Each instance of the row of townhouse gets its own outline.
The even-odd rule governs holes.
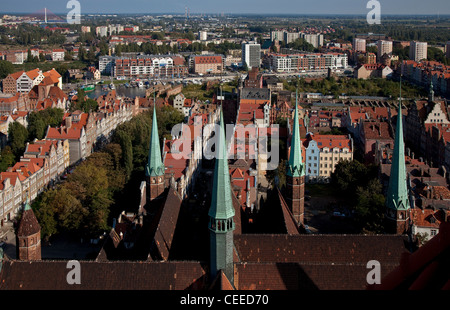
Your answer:
[[[111,106],[107,105],[100,108],[100,112],[90,115],[77,111],[65,117],[64,123],[71,127],[62,126],[55,128],[48,127],[45,140],[37,140],[27,144],[24,154],[15,166],[0,174],[0,217],[2,225],[16,216],[21,207],[27,200],[31,202],[43,191],[63,174],[72,165],[85,158],[91,154],[94,148],[95,142],[104,142],[103,138],[109,140],[114,129],[120,124],[131,119],[132,115],[131,104],[118,103]]]
[[[418,62],[411,60],[404,60],[401,64],[401,71],[402,75],[410,81],[420,85],[428,87],[432,83],[434,90],[444,95],[448,95],[450,92],[450,67],[438,62],[434,61],[424,61]]]
[[[69,166],[69,146],[68,141],[35,140],[33,143],[27,143],[25,151],[19,162],[12,167],[8,168],[6,172],[0,173],[0,213],[1,225],[3,226],[5,222],[13,219],[18,213],[23,204],[27,201],[31,202],[60,176],[62,175]]]
[[[353,160],[353,152],[354,148],[353,144],[353,140],[350,135],[323,135],[308,133],[306,137],[303,141],[303,146],[305,149],[305,163],[306,167],[305,174],[305,178],[306,182],[329,182],[332,173],[333,173],[338,162],[342,160]]]

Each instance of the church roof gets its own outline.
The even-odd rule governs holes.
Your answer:
[[[17,235],[18,237],[29,236],[37,233],[40,232],[41,228],[37,220],[33,211],[27,201],[27,203],[23,212],[17,231]]]
[[[387,275],[381,279],[381,284],[377,285],[368,286],[369,289],[390,290],[398,289],[421,290],[425,289],[440,290],[450,290],[450,274],[448,266],[450,259],[450,222],[441,222],[439,233],[428,241],[428,242],[413,253],[404,253],[401,259],[400,265]]]
[[[158,262],[136,261],[112,261],[108,262],[88,261],[80,261],[80,267],[82,276],[80,285],[69,285],[66,279],[68,271],[67,266],[67,261],[35,261],[31,263],[27,261],[4,260],[0,276],[0,289],[7,290],[101,290],[170,290],[201,289],[205,288],[205,271],[200,262]]]

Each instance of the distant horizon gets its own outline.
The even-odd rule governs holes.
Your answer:
[[[370,0],[314,0],[278,0],[274,2],[270,0],[229,0],[225,1],[187,0],[166,0],[161,2],[144,0],[97,0],[93,1],[79,0],[82,15],[93,14],[102,14],[109,15],[113,14],[180,15],[184,15],[187,10],[193,15],[203,14],[208,15],[239,15],[298,16],[312,15],[357,16],[366,16],[371,9],[366,8]],[[440,15],[445,16],[450,15],[450,6],[448,0],[398,0],[394,1],[378,0],[381,7],[381,14],[388,16],[435,16]],[[2,12],[18,14],[31,14],[39,11],[46,7],[55,14],[66,14],[71,10],[66,7],[69,1],[53,0],[22,0],[20,4],[12,2],[5,2],[2,6]]]
[[[276,17],[291,16],[295,17],[300,16],[354,16],[366,18],[367,14],[355,13],[300,13],[296,14],[292,13],[223,13],[224,17],[225,16],[247,16],[251,15],[260,16],[269,16]],[[121,13],[113,12],[86,12],[81,14],[81,16],[92,15],[92,14],[99,15],[172,15],[183,16],[186,14],[179,12],[134,12]],[[443,18],[446,17],[450,17],[450,13],[446,14],[433,14],[429,13],[429,14],[424,13],[420,14],[416,13],[383,13],[382,18],[387,16],[389,17],[402,16],[406,17],[411,16],[436,17],[438,16]],[[38,13],[40,11],[34,12],[16,12],[12,11],[6,12],[0,11],[0,15],[29,15]],[[191,12],[189,16],[208,15],[206,16],[217,15],[221,15],[222,13],[211,13]],[[68,12],[55,12],[50,10],[50,12],[56,15],[61,15],[65,16]]]

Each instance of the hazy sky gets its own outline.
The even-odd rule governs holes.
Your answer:
[[[366,7],[369,0],[78,0],[81,4],[81,13],[185,13],[185,6],[189,7],[191,13],[224,13],[287,14],[361,14],[365,15],[370,11]],[[380,0],[382,14],[450,14],[450,0]],[[31,0],[11,1],[1,0],[0,12],[11,12],[30,13],[38,11],[46,7],[54,13],[64,13],[70,11],[66,7],[68,0]]]

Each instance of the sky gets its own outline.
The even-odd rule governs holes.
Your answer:
[[[95,13],[177,13],[185,14],[185,6],[189,8],[191,14],[200,13],[226,13],[237,14],[241,13],[268,14],[351,14],[366,15],[371,10],[366,7],[369,0],[79,0],[82,14]],[[381,14],[405,14],[450,15],[450,0],[378,0],[381,5]],[[71,10],[66,7],[69,0],[28,0],[14,1],[0,0],[0,12],[32,13],[39,11],[45,7],[55,13],[67,13]]]

